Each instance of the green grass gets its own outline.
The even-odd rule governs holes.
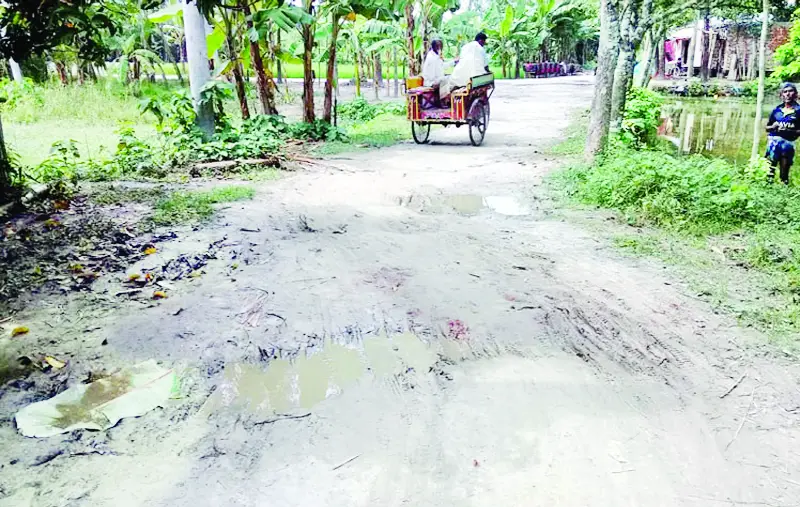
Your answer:
[[[335,141],[322,144],[315,148],[315,153],[322,155],[332,155],[367,148],[376,148],[387,147],[406,140],[410,138],[410,125],[404,116],[387,113],[379,115],[373,119],[363,123],[351,122],[346,123],[343,127],[348,136],[348,142]]]
[[[574,115],[564,133],[563,139],[554,145],[550,147],[549,152],[554,155],[570,156],[582,154],[586,143],[587,133],[587,126],[583,121],[588,115],[588,109]]]
[[[614,239],[617,246],[637,255],[653,256],[680,267],[702,296],[716,306],[736,315],[741,322],[780,336],[800,332],[800,187],[767,183],[761,166],[739,167],[722,160],[693,156],[683,157],[652,149],[637,150],[614,148],[597,164],[590,166],[575,164],[550,177],[550,185],[563,197],[575,204],[615,210],[623,223],[643,228],[645,235],[627,235]]]
[[[202,221],[211,217],[214,212],[214,204],[252,199],[256,191],[250,186],[224,186],[205,191],[183,192],[176,192],[167,198],[162,200],[157,205],[152,220],[156,225],[170,225]]]

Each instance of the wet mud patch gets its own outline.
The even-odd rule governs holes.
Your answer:
[[[220,414],[243,413],[252,418],[278,418],[307,413],[320,403],[358,385],[367,384],[395,393],[417,389],[422,383],[453,380],[449,368],[463,361],[495,357],[505,354],[520,355],[519,349],[501,345],[493,339],[476,339],[468,336],[466,327],[459,321],[451,321],[438,332],[422,335],[408,331],[397,333],[384,332],[368,333],[349,340],[324,338],[296,352],[273,350],[263,352],[260,362],[233,362],[225,364],[221,380],[198,414],[204,418]]]

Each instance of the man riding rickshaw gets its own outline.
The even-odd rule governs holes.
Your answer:
[[[412,123],[412,133],[416,142],[420,144],[428,142],[431,124],[452,125],[469,125],[470,140],[475,147],[482,143],[489,120],[489,100],[494,88],[494,79],[489,70],[487,53],[484,48],[487,38],[483,32],[477,34],[474,40],[463,47],[452,74],[448,76],[444,74],[445,63],[441,57],[441,43],[438,39],[434,41],[425,59],[422,78],[410,78],[407,84],[408,116]]]

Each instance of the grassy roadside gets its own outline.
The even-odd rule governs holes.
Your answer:
[[[657,259],[672,268],[695,296],[709,303],[717,310],[736,317],[741,325],[754,327],[767,334],[779,348],[796,355],[800,349],[800,260],[800,188],[766,184],[760,167],[738,168],[724,161],[697,157],[675,157],[670,153],[650,148],[637,149],[619,148],[610,157],[591,167],[585,165],[579,158],[585,138],[585,126],[573,121],[562,142],[552,148],[552,152],[567,157],[564,167],[548,178],[548,186],[561,207],[585,211],[603,209],[611,211],[614,220],[599,222],[583,213],[577,214],[610,237],[616,247],[630,255]]]

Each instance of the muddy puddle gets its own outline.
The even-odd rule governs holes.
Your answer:
[[[274,359],[267,364],[237,363],[226,365],[220,385],[209,398],[200,412],[202,418],[224,410],[245,411],[261,417],[310,409],[321,402],[363,382],[377,383],[395,389],[419,377],[430,374],[440,362],[454,362],[477,355],[466,342],[454,340],[440,340],[431,346],[411,332],[397,335],[368,337],[358,344],[346,345],[330,342],[314,352],[292,359]]]
[[[488,211],[507,216],[522,216],[530,214],[531,210],[529,206],[521,200],[512,196],[484,196],[473,194],[435,195],[425,195],[411,194],[413,195],[396,198],[396,204],[423,213],[440,213],[453,212],[467,216],[476,215],[484,211]]]

